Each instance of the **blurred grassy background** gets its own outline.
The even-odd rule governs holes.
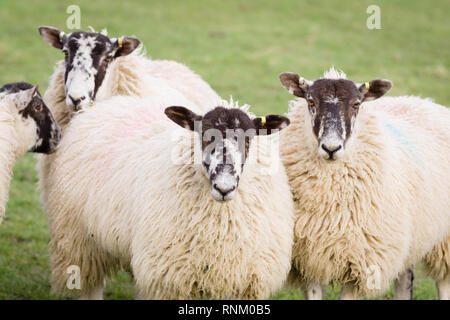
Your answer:
[[[169,0],[113,1],[107,0],[85,1],[62,1],[58,0],[12,1],[1,0],[0,23],[0,84],[17,81],[38,83],[42,93],[46,88],[55,63],[62,58],[62,53],[46,44],[36,31],[39,25],[56,26],[66,31],[67,7],[74,3],[81,7],[81,28],[85,31],[90,24],[97,30],[107,27],[110,36],[134,35],[143,41],[149,55],[156,59],[172,59],[186,64],[203,76],[222,97],[227,98],[231,95],[240,102],[250,104],[256,113],[287,112],[287,101],[292,97],[280,86],[277,75],[284,71],[295,71],[310,79],[318,78],[331,65],[344,70],[353,81],[365,81],[378,77],[391,79],[395,85],[389,95],[403,95],[410,94],[430,97],[440,104],[450,105],[450,47],[448,17],[450,2],[446,0],[427,2],[418,0],[352,1],[222,0]],[[36,185],[35,159],[29,154],[17,163],[6,214],[7,219],[0,227],[0,299],[46,299],[63,298],[50,294],[48,256],[49,236],[46,217],[39,200]],[[107,299],[127,299],[133,297],[133,286],[130,276],[120,272],[108,283],[105,295]],[[436,299],[433,281],[425,277],[419,265],[416,275],[414,298],[419,299]],[[376,3],[381,9],[381,30],[366,29],[367,7]],[[299,290],[286,289],[272,296],[277,299],[303,299]],[[337,299],[339,286],[329,286],[326,291],[326,299]],[[390,293],[381,298],[393,298]]]

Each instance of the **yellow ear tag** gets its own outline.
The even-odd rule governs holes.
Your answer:
[[[261,124],[264,125],[266,124],[266,118],[267,117],[263,116],[261,118]]]
[[[121,38],[118,38],[118,44],[119,48],[122,48],[123,44],[123,37],[119,37]]]
[[[299,78],[299,85],[303,85],[304,83],[304,82],[303,78]]]
[[[365,83],[365,87],[368,91],[370,87],[370,84],[367,82]]]

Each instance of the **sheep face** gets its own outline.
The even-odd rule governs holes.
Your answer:
[[[283,86],[292,94],[307,100],[311,122],[312,130],[318,142],[318,156],[326,160],[335,160],[344,157],[346,144],[351,136],[358,113],[360,104],[364,101],[368,101],[381,97],[392,87],[392,83],[388,80],[384,80],[378,79],[361,85],[349,80],[341,78],[336,78],[330,79],[325,77],[314,81],[307,80],[294,73],[281,73],[280,80]]]
[[[166,115],[173,121],[184,128],[197,132],[202,137],[202,167],[209,181],[211,196],[218,201],[230,201],[236,196],[240,177],[243,172],[252,139],[256,135],[265,135],[274,133],[288,126],[290,120],[284,116],[272,115],[262,118],[258,117],[253,119],[240,109],[234,108],[217,107],[202,116],[196,114],[184,107],[170,107],[165,110]]]
[[[21,82],[4,85],[0,90],[0,93],[4,94],[7,99],[14,105],[15,111],[18,113],[16,129],[22,142],[25,142],[28,151],[40,153],[50,153],[54,151],[60,139],[60,129],[51,112],[42,99],[37,89],[39,87],[26,83]]]
[[[42,36],[49,44],[58,49],[62,50],[65,55],[65,76],[64,81],[65,85],[66,103],[68,107],[74,110],[78,110],[89,105],[95,100],[97,92],[102,84],[109,65],[115,58],[127,55],[134,51],[140,43],[138,39],[131,37],[122,37],[118,39],[107,37],[106,32],[74,32],[66,35],[61,30],[51,27],[40,27],[39,31]]]

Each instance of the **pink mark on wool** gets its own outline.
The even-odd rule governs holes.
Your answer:
[[[111,128],[113,137],[115,142],[119,143],[123,143],[124,140],[127,140],[137,135],[147,134],[152,133],[152,125],[162,121],[168,121],[164,111],[167,106],[162,103],[158,103],[158,105],[153,104],[148,107],[143,107],[139,108],[135,111],[126,115],[120,122],[117,122],[115,126]]]
[[[120,120],[114,122],[114,126],[108,127],[108,132],[104,131],[103,134],[105,138],[105,144],[103,149],[99,151],[98,158],[103,160],[100,163],[104,169],[111,169],[112,161],[118,153],[123,152],[123,145],[132,144],[141,141],[147,137],[150,138],[155,131],[154,128],[161,127],[162,123],[170,121],[164,113],[167,106],[168,105],[161,101],[151,101],[148,105],[133,109],[132,111],[127,113],[125,112]]]

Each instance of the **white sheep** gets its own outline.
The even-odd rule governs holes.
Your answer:
[[[9,189],[14,164],[18,158],[22,156],[28,151],[42,153],[52,152],[55,148],[59,140],[59,129],[50,111],[45,104],[35,86],[22,82],[7,84],[0,88],[0,187],[0,224],[5,214],[5,208],[8,198]]]
[[[152,67],[153,63],[160,64],[150,60],[144,56],[139,40],[133,37],[109,38],[105,32],[87,32],[79,31],[66,34],[57,28],[49,27],[40,27],[39,32],[48,43],[54,47],[63,51],[66,59],[58,62],[47,89],[44,95],[44,99],[50,107],[63,132],[68,125],[73,115],[86,107],[90,107],[97,101],[105,100],[114,96],[147,96],[156,95],[162,97],[170,97],[170,102],[184,105],[188,105],[197,110],[199,107],[182,93],[174,88],[183,82],[192,84],[192,90],[197,92],[192,96],[200,101],[205,100],[208,104],[218,96],[202,79],[187,68],[183,68],[175,63],[168,63],[177,73],[172,75],[175,79],[172,87],[159,73],[156,78],[149,73],[164,69],[166,64],[156,67]],[[40,174],[41,198],[44,202],[48,191],[46,173],[52,165],[53,155],[39,158],[38,167]]]
[[[52,107],[57,119],[64,128],[74,110],[78,110],[88,106],[94,101],[105,99],[115,95],[145,96],[159,93],[162,86],[166,92],[166,87],[172,88],[172,95],[185,98],[199,106],[213,107],[220,101],[220,97],[203,79],[187,67],[179,63],[171,61],[151,60],[145,57],[140,41],[133,37],[108,38],[106,31],[99,32],[90,32],[78,31],[67,34],[55,27],[40,27],[39,31],[45,41],[54,47],[63,51],[65,55],[65,60],[58,62],[50,81],[49,87],[45,95],[46,102]]]
[[[266,298],[283,284],[289,270],[293,237],[293,202],[285,172],[277,152],[271,152],[269,146],[276,147],[278,134],[251,138],[240,135],[260,129],[274,130],[281,129],[290,122],[286,117],[272,115],[262,118],[253,118],[243,109],[236,109],[233,103],[216,108],[202,116],[182,107],[171,107],[165,111],[169,118],[188,130],[180,128],[165,118],[163,111],[167,103],[156,96],[141,99],[130,97],[114,97],[106,101],[97,103],[72,119],[45,175],[48,182],[48,196],[43,200],[48,213],[51,235],[51,254],[52,286],[55,291],[67,291],[68,269],[71,265],[80,267],[81,283],[80,293],[82,298],[97,299],[102,298],[104,279],[111,271],[121,268],[132,271],[136,285],[136,297],[143,299],[230,298]],[[204,133],[202,140],[194,131]],[[200,154],[201,161],[193,161]]]
[[[450,162],[448,157],[450,150],[450,113],[448,109],[429,100],[412,97],[384,98],[368,102],[381,96],[391,88],[391,82],[387,80],[376,80],[360,85],[346,79],[345,74],[332,69],[322,78],[311,82],[293,73],[284,73],[279,76],[284,88],[301,99],[291,101],[289,115],[292,124],[282,134],[281,151],[295,201],[296,212],[294,233],[293,264],[293,276],[307,282],[307,289],[317,289],[317,284],[327,284],[334,281],[344,284],[341,299],[355,298],[364,295],[372,296],[387,289],[391,282],[431,251],[433,247],[444,241],[450,232],[450,199],[448,195],[450,188]]]

